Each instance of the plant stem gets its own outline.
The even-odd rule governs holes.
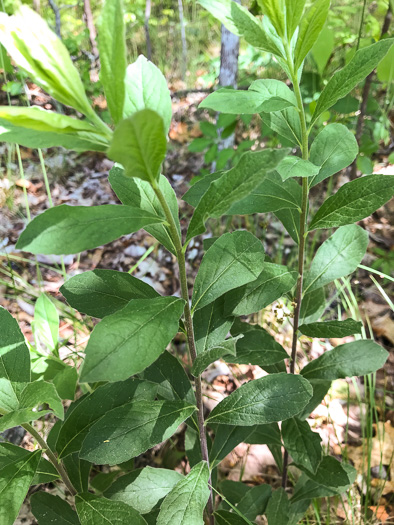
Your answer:
[[[185,256],[181,240],[174,218],[162,192],[155,181],[152,186],[165,214],[169,226],[171,237],[175,247],[178,264],[182,298],[185,300],[184,317],[188,346],[193,364],[197,356],[195,341],[193,324],[190,307],[187,279]],[[209,459],[206,430],[204,423],[204,412],[201,376],[195,377],[195,393],[198,412],[198,423],[200,439],[200,444],[202,459],[207,462],[209,468]],[[210,490],[210,495],[208,500],[207,507],[210,525],[214,525],[213,506],[213,493],[211,487]],[[211,476],[209,476],[209,488],[212,485]]]
[[[76,491],[73,486],[70,480],[66,471],[46,442],[36,430],[29,424],[22,424],[23,428],[33,436],[47,455],[49,460],[54,466],[68,489],[73,496],[76,495]]]

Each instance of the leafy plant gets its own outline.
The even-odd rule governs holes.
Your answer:
[[[333,379],[372,373],[385,364],[387,352],[371,340],[358,340],[340,346],[312,361],[295,375],[299,332],[314,337],[341,337],[360,332],[360,323],[340,320],[318,323],[326,285],[353,272],[364,257],[369,234],[355,223],[381,206],[393,193],[393,177],[372,175],[350,182],[325,201],[310,222],[308,215],[309,189],[351,163],[358,152],[353,134],[339,123],[326,126],[309,145],[309,137],[319,116],[353,89],[382,59],[393,43],[386,39],[357,52],[352,60],[331,78],[317,101],[310,123],[306,119],[300,89],[303,62],[323,27],[330,0],[318,0],[303,14],[304,2],[289,0],[260,0],[265,14],[262,22],[237,3],[226,0],[201,0],[202,4],[232,30],[257,47],[273,54],[293,84],[293,90],[278,80],[257,80],[248,91],[222,89],[209,96],[201,106],[231,113],[260,114],[267,124],[301,150],[301,156],[294,156],[285,148],[246,152],[232,169],[204,177],[182,198],[195,208],[185,236],[181,232],[176,195],[161,171],[171,116],[170,94],[158,69],[142,57],[126,68],[120,0],[107,0],[100,28],[101,77],[115,127],[114,132],[100,120],[91,108],[67,51],[39,18],[25,7],[14,17],[0,17],[0,40],[16,63],[56,98],[86,116],[81,120],[31,108],[0,108],[1,138],[31,147],[62,146],[75,149],[105,151],[116,163],[108,179],[123,205],[87,207],[62,205],[45,211],[28,224],[16,247],[34,254],[68,254],[90,249],[144,228],[177,258],[182,298],[160,296],[149,285],[126,273],[96,269],[71,278],[60,288],[69,305],[100,320],[91,333],[78,380],[86,393],[72,402],[64,415],[62,399],[69,399],[54,377],[32,375],[32,356],[15,319],[1,307],[0,370],[0,430],[21,424],[37,441],[41,449],[33,452],[8,444],[0,444],[0,522],[12,525],[30,486],[61,478],[74,500],[74,509],[66,500],[42,491],[31,496],[32,511],[40,524],[65,522],[86,525],[124,522],[161,525],[202,524],[205,506],[209,523],[249,523],[264,512],[270,524],[295,524],[302,518],[312,499],[344,493],[355,480],[355,469],[323,453],[319,438],[304,421],[325,395]],[[224,215],[268,212],[275,211],[299,246],[299,271],[265,261],[262,242],[248,231],[228,232],[211,242],[201,262],[190,301],[184,254],[190,241],[206,230],[206,220]],[[268,444],[283,473],[283,488],[272,492],[268,486],[249,488],[216,483],[216,466],[240,442]],[[91,465],[121,465],[172,436],[182,422],[186,427],[185,446],[191,469],[186,476],[162,468],[132,470],[106,486],[89,482]],[[268,375],[245,383],[204,416],[201,371],[220,357],[231,363],[253,363],[267,371]],[[286,293],[295,298],[293,342],[289,374],[286,368],[287,353],[264,329],[240,319],[269,305]],[[48,352],[57,357],[57,317],[47,297],[37,302],[36,333]],[[326,228],[338,228],[318,249],[309,268],[303,267],[309,231]],[[190,371],[166,348],[179,331],[185,335],[192,363]],[[30,423],[50,413],[57,420],[46,441]],[[289,455],[301,474],[289,498],[286,492]],[[219,492],[229,507],[216,510],[213,492]]]

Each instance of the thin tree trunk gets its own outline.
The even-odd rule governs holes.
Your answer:
[[[150,35],[149,30],[149,22],[151,14],[151,0],[146,0],[145,15],[145,20],[144,24],[146,39],[147,52],[147,56],[148,60],[151,60],[152,56],[152,52]]]
[[[182,0],[178,0],[178,5],[180,25],[181,32],[182,50],[181,76],[182,80],[184,81],[186,80],[187,62],[187,45],[185,28],[184,19],[183,4]]]
[[[54,0],[48,0],[48,2],[55,15],[55,32],[60,39],[61,39],[61,25],[60,12],[59,8],[55,2]]]
[[[91,7],[90,0],[84,0],[84,12],[86,24],[88,29],[90,42],[93,56],[95,57],[95,60],[98,60],[98,56],[99,54],[96,40],[97,34],[93,19]]]

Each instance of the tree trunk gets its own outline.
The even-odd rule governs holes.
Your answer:
[[[178,0],[178,5],[180,25],[181,32],[182,50],[181,76],[182,80],[185,82],[186,78],[187,62],[187,45],[185,29],[184,20],[183,5],[182,0]]]
[[[55,15],[55,32],[60,39],[61,39],[61,25],[60,12],[59,8],[55,2],[54,0],[48,0],[48,2]]]
[[[147,52],[147,56],[148,60],[151,60],[152,56],[151,42],[150,38],[149,27],[149,22],[151,14],[151,0],[146,0],[145,15],[145,20],[144,24],[146,39]]]

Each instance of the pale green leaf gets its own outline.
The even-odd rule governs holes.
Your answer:
[[[320,167],[307,160],[302,159],[296,156],[290,156],[284,158],[278,165],[276,169],[278,173],[279,173],[283,180],[293,177],[311,177],[316,175],[319,173]]]
[[[58,344],[59,330],[59,316],[56,307],[46,294],[41,294],[35,304],[33,329],[36,335],[37,334],[42,342],[46,345],[47,349],[52,351],[55,350]]]
[[[312,431],[307,421],[302,421],[296,417],[283,421],[281,429],[284,447],[290,455],[296,464],[303,464],[308,471],[316,472],[323,456],[323,451],[321,445],[321,438],[318,433]]]
[[[290,41],[301,19],[303,12],[306,0],[285,0],[286,12],[286,21],[287,37],[289,41]]]
[[[315,0],[313,4],[301,19],[297,41],[294,53],[295,57],[295,70],[297,71],[302,64],[302,63],[316,41],[325,23],[329,10],[330,4],[330,0]]]
[[[299,114],[297,108],[289,107],[281,111],[266,113],[262,113],[261,116],[264,123],[274,131],[297,146],[301,146],[302,140],[302,134]]]
[[[123,502],[112,501],[87,492],[76,496],[76,508],[81,525],[125,525],[126,523],[134,525],[148,525],[142,516],[134,509]]]
[[[197,355],[198,354],[202,353],[224,340],[230,330],[233,323],[233,317],[225,315],[224,310],[225,301],[228,294],[226,294],[203,308],[200,309],[195,312],[193,318],[194,331]]]
[[[284,0],[258,0],[258,3],[262,9],[264,14],[268,16],[273,26],[280,37],[284,37],[285,33],[285,4]]]
[[[328,62],[335,48],[335,38],[334,31],[326,25],[320,33],[318,38],[312,48],[311,53],[320,75],[322,76]]]
[[[80,525],[80,522],[77,513],[71,508],[69,504],[58,496],[53,495],[43,491],[41,491],[32,495],[30,499],[32,511],[33,514],[37,520],[39,525],[48,525],[48,523],[55,525]]]
[[[0,339],[0,378],[6,378],[11,381],[18,382],[29,382],[31,377],[30,374],[30,354],[23,335],[17,322],[7,310],[0,306],[0,324],[1,328]]]

